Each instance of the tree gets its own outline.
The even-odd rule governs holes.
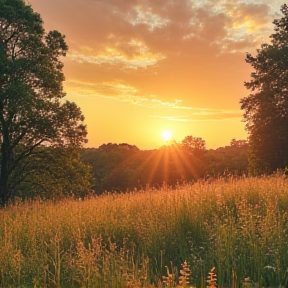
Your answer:
[[[288,165],[288,69],[288,7],[285,3],[280,9],[284,15],[281,19],[274,20],[275,29],[275,33],[270,36],[272,40],[270,44],[262,44],[261,49],[258,48],[256,58],[247,53],[246,62],[253,66],[254,71],[251,75],[251,81],[244,83],[246,87],[251,90],[251,94],[240,101],[241,107],[244,111],[244,118],[246,122],[246,128],[249,133],[249,145],[250,149],[249,162],[249,169],[252,174],[270,173],[274,171],[278,168],[283,168]]]
[[[190,136],[186,136],[181,142],[183,148],[187,150],[187,152],[199,158],[202,158],[206,151],[206,142],[202,138]]]
[[[4,205],[12,195],[12,188],[15,182],[13,178],[15,169],[28,157],[32,155],[35,149],[42,145],[48,146],[79,147],[86,139],[86,127],[83,123],[84,118],[78,106],[74,103],[63,101],[64,94],[62,84],[64,77],[62,70],[63,66],[60,58],[66,55],[68,48],[65,42],[65,37],[57,31],[44,32],[41,16],[34,12],[31,7],[22,0],[0,0],[0,147],[0,204]]]

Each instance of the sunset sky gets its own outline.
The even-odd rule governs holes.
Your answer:
[[[164,130],[172,130],[175,141],[180,141],[187,135],[204,138],[208,149],[229,145],[232,138],[247,139],[247,133],[244,128],[239,100],[249,94],[243,84],[250,79],[251,68],[245,61],[246,52],[254,54],[261,44],[269,41],[269,36],[273,31],[272,19],[281,17],[280,8],[286,1],[278,0],[87,0],[28,0],[34,10],[41,14],[46,30],[57,30],[66,35],[69,51],[64,61],[65,66],[64,71],[66,79],[64,86],[68,100],[76,102],[81,108],[88,128],[88,147],[97,147],[105,143],[127,143],[135,145],[141,149],[159,148],[164,144],[161,135]]]

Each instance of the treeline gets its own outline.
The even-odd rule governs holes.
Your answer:
[[[33,154],[21,161],[13,171],[8,186],[12,199],[19,197],[23,199],[31,198],[58,199],[66,197],[83,198],[89,195],[101,194],[106,191],[123,192],[136,189],[144,189],[148,186],[155,188],[166,186],[173,187],[202,179],[209,181],[215,178],[246,174],[248,167],[247,152],[248,144],[243,140],[232,140],[229,146],[207,150],[204,139],[188,136],[180,143],[174,142],[160,148],[152,150],[141,150],[135,146],[126,143],[118,144],[104,144],[97,148],[83,148],[37,147]]]
[[[91,148],[81,149],[81,153],[84,163],[89,164],[91,168],[92,178],[92,190],[99,194],[105,191],[123,191],[137,189],[143,189],[149,186],[157,188],[167,185],[172,187],[181,184],[194,181],[200,179],[210,179],[232,175],[239,175],[246,174],[248,166],[247,153],[248,144],[243,140],[232,140],[229,146],[208,150],[206,149],[204,139],[188,136],[180,143],[175,142],[157,149],[151,150],[141,150],[135,146],[126,143],[116,144],[111,143],[102,145],[98,148]]]

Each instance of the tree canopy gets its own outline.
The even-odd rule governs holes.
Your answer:
[[[207,150],[205,140],[190,135],[185,137],[180,143],[175,141],[158,149],[148,150],[140,150],[136,146],[125,143],[120,144],[110,143],[101,145],[99,148],[81,148],[81,155],[84,162],[90,166],[93,179],[93,184],[92,188],[98,195],[106,191],[124,191],[138,189],[145,189],[147,186],[152,187],[161,187],[165,186],[177,187],[181,184],[193,182],[204,177],[211,180],[216,179],[228,171],[231,175],[240,176],[247,173],[247,149],[248,143],[244,140],[231,140],[230,146],[220,147],[215,150],[211,149]]]
[[[257,50],[257,54],[255,57],[247,53],[246,62],[250,64],[254,70],[251,74],[251,80],[245,83],[246,88],[251,90],[251,94],[241,100],[241,107],[244,111],[244,118],[246,122],[246,128],[249,133],[249,140],[250,152],[249,161],[250,173],[255,174],[270,173],[274,171],[278,168],[283,168],[288,165],[288,63],[288,7],[285,3],[281,9],[284,17],[274,20],[275,29],[275,33],[270,36],[272,40],[270,44],[262,44],[261,48]]]
[[[33,153],[36,148],[42,145],[53,147],[57,146],[66,147],[78,147],[86,141],[86,127],[83,123],[84,117],[78,106],[74,103],[62,100],[65,95],[62,84],[64,80],[62,57],[66,55],[68,48],[63,35],[57,31],[51,31],[46,33],[43,27],[43,22],[39,14],[34,12],[31,7],[21,0],[0,0],[0,158],[0,204],[5,204],[12,195],[13,187],[16,180],[12,178],[17,173],[13,173],[23,160]]]
[[[181,142],[183,148],[187,150],[188,154],[192,154],[200,158],[202,158],[204,155],[206,151],[206,142],[202,138],[190,136],[186,136]]]

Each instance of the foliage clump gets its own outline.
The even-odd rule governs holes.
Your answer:
[[[288,7],[285,3],[281,9],[283,15],[281,19],[274,19],[275,31],[271,36],[271,44],[262,44],[260,49],[257,50],[257,55],[253,56],[247,53],[246,62],[251,65],[254,71],[251,74],[251,80],[244,85],[251,91],[251,94],[241,100],[241,107],[244,111],[244,118],[246,122],[246,128],[249,133],[249,140],[250,152],[249,161],[250,173],[254,175],[274,172],[279,168],[284,169],[288,164],[288,151],[286,148],[288,144],[288,135],[287,131],[288,123],[288,88],[287,84],[288,74],[288,40],[288,32],[287,28],[288,22]]]

